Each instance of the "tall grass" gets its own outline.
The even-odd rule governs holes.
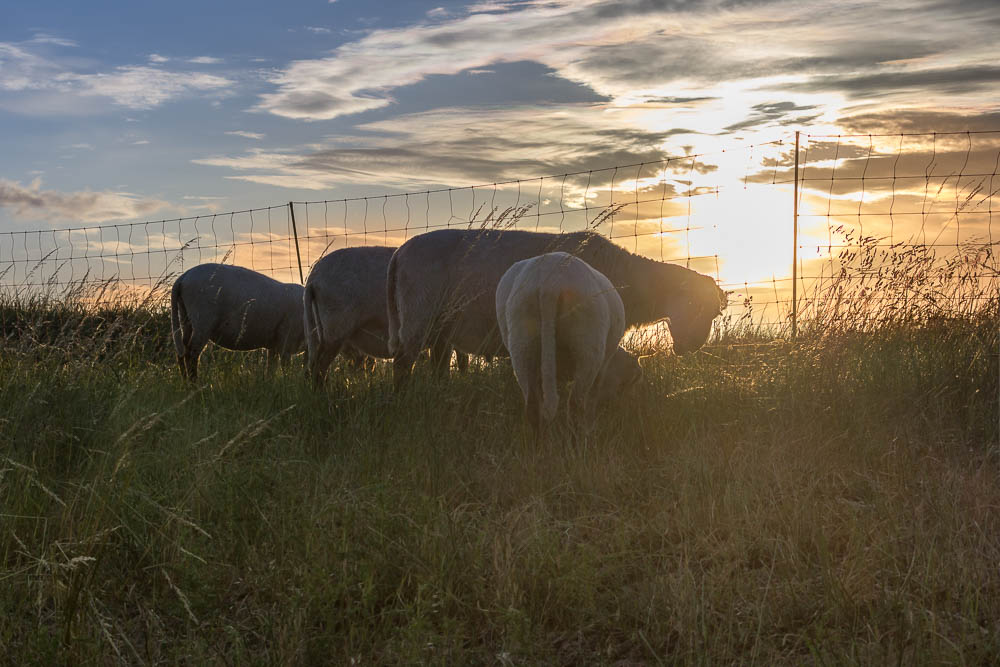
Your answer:
[[[184,384],[173,363],[166,314],[154,301],[95,311],[84,298],[32,301],[22,295],[0,303],[5,338],[0,370],[0,653],[9,664],[377,664],[950,663],[991,664],[1000,659],[1000,450],[998,444],[998,300],[950,317],[898,316],[873,328],[866,317],[834,326],[819,310],[794,344],[744,326],[687,358],[658,353],[645,359],[642,385],[600,415],[593,434],[533,442],[523,423],[520,395],[508,364],[500,359],[443,382],[418,371],[408,392],[395,396],[385,367],[371,376],[335,368],[325,392],[312,392],[300,368],[268,377],[260,358],[214,350],[198,387]]]

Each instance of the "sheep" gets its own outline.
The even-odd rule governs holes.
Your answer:
[[[380,246],[343,248],[324,256],[313,267],[306,281],[303,305],[303,323],[307,348],[308,372],[317,388],[324,383],[329,366],[342,350],[357,363],[362,356],[389,358],[385,278],[389,261],[396,248]]]
[[[497,328],[494,299],[500,278],[514,262],[554,251],[563,251],[578,256],[609,279],[623,300],[626,328],[668,319],[675,353],[684,354],[699,349],[710,335],[712,322],[726,305],[725,295],[712,278],[673,264],[661,263],[629,252],[593,232],[555,234],[520,231],[443,229],[418,235],[404,243],[391,258],[387,278],[389,348],[394,358],[394,378],[397,389],[404,385],[421,350],[430,347],[437,372],[446,372],[451,349],[474,354],[506,355]]]
[[[340,352],[345,354],[357,368],[366,366],[365,358],[389,358],[386,295],[386,277],[388,265],[396,247],[368,246],[341,249],[324,256],[313,267],[306,281],[303,305],[303,322],[307,351],[308,373],[317,388],[323,385],[330,365]],[[468,364],[468,356],[459,354],[458,365],[463,370]]]
[[[303,287],[297,284],[283,283],[244,267],[213,263],[205,263],[187,270],[174,282],[171,292],[171,312],[172,334],[181,374],[191,382],[197,379],[198,359],[208,341],[232,350],[266,349],[269,371],[276,355],[284,363],[294,354],[303,351],[302,304]]]
[[[558,381],[572,380],[569,402],[571,416],[582,418],[594,407],[636,381],[641,373],[637,361],[618,345],[625,331],[625,311],[621,297],[607,278],[584,261],[565,252],[553,252],[514,263],[502,276],[495,295],[495,310],[501,339],[510,356],[515,375],[524,395],[527,419],[535,433],[554,419],[559,405]]]

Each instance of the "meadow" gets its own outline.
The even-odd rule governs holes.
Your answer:
[[[591,433],[560,428],[536,443],[523,422],[521,397],[508,362],[480,363],[442,383],[419,369],[408,392],[396,395],[384,364],[373,375],[337,366],[322,393],[306,384],[300,364],[268,377],[260,355],[208,350],[199,386],[185,385],[175,365],[164,307],[126,302],[97,309],[71,294],[53,298],[8,297],[0,303],[4,333],[0,374],[0,654],[6,664],[608,664],[995,664],[1000,658],[1000,458],[997,301],[948,317],[900,309],[884,320],[832,320],[821,303],[803,323],[796,341],[735,322],[696,354],[678,358],[662,351],[643,359],[644,380],[600,415]]]

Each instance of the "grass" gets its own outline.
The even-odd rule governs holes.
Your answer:
[[[172,362],[165,314],[140,303],[97,312],[58,301],[1,304],[6,339],[0,366],[0,651],[10,664],[413,664],[955,663],[990,664],[1000,659],[1000,518],[997,311],[858,331],[812,332],[794,344],[742,333],[682,359],[661,354],[645,360],[642,386],[602,415],[592,436],[532,442],[522,422],[521,399],[508,364],[499,360],[441,384],[418,372],[412,391],[396,397],[384,368],[371,377],[336,369],[325,393],[312,392],[298,368],[269,379],[259,358],[211,349],[200,387],[185,386]]]
[[[792,344],[754,326],[751,306],[698,354],[680,358],[658,353],[645,359],[641,386],[603,412],[586,438],[561,431],[537,444],[528,436],[510,363],[500,360],[442,382],[418,371],[408,392],[395,396],[385,367],[370,376],[335,368],[325,393],[312,391],[299,367],[269,378],[260,355],[206,350],[200,386],[186,386],[175,366],[167,316],[156,297],[112,288],[0,297],[0,659],[10,664],[608,664],[994,664],[1000,661],[1000,304],[992,246],[982,246],[941,262],[928,247],[883,251],[876,239],[863,239],[839,260],[853,268],[804,298],[798,339]],[[638,350],[661,348],[653,333],[628,339]]]

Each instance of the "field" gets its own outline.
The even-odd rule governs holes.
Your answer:
[[[995,664],[1000,658],[1000,457],[998,425],[998,312],[996,304],[961,317],[889,322],[876,327],[805,327],[798,341],[772,340],[746,327],[718,338],[694,355],[678,358],[662,353],[643,360],[645,376],[639,387],[601,414],[591,434],[560,430],[536,444],[523,425],[521,398],[508,363],[499,360],[442,383],[419,371],[409,392],[395,396],[385,367],[372,375],[336,368],[323,394],[305,384],[300,364],[268,378],[260,357],[209,350],[200,387],[185,386],[173,362],[166,313],[140,305],[95,311],[69,301],[10,299],[1,304],[5,335],[0,365],[0,655],[8,664],[647,664],[730,663]]]

